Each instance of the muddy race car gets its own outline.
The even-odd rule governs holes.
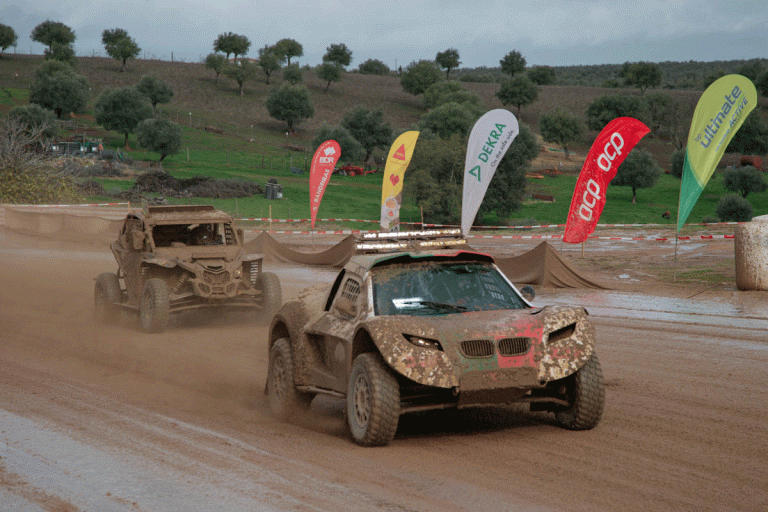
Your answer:
[[[551,411],[560,425],[573,430],[591,429],[600,422],[604,405],[603,373],[595,350],[595,331],[584,308],[560,306],[532,307],[533,288],[524,286],[525,297],[495,265],[492,256],[468,250],[459,230],[406,233],[373,233],[357,243],[357,252],[340,272],[332,285],[316,286],[301,292],[297,299],[284,304],[272,321],[269,333],[269,366],[266,390],[271,411],[285,421],[308,409],[313,396],[323,394],[346,399],[347,422],[354,441],[363,446],[386,445],[394,438],[400,414],[431,409],[500,406],[527,401],[532,411]]]
[[[118,265],[117,273],[103,273],[96,278],[94,302],[96,319],[111,324],[119,318],[121,310],[138,311],[142,330],[152,333],[162,332],[166,328],[171,313],[201,308],[228,308],[253,309],[258,316],[267,320],[272,317],[282,303],[280,280],[274,273],[262,271],[263,255],[245,253],[242,229],[236,229],[232,216],[211,206],[181,205],[177,206],[150,206],[127,215],[118,238],[110,247]]]

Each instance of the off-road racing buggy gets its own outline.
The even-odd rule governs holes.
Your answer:
[[[166,328],[171,313],[199,308],[243,308],[255,310],[261,318],[270,319],[282,303],[280,280],[274,273],[262,271],[263,255],[245,253],[242,229],[236,229],[232,216],[211,206],[182,205],[178,206],[147,206],[141,211],[132,211],[127,215],[118,238],[110,247],[118,265],[118,273],[102,273],[95,280],[95,312],[97,320],[108,323],[116,322],[122,309],[138,311],[142,329],[147,332],[161,332]]]
[[[294,300],[284,304],[272,321],[269,333],[269,366],[266,389],[271,411],[284,421],[308,409],[314,395],[325,394],[346,399],[347,421],[354,441],[361,445],[387,445],[395,436],[400,414],[431,409],[498,406],[527,401],[533,411],[552,411],[559,425],[572,430],[592,429],[600,422],[604,405],[603,373],[595,350],[595,331],[584,308],[560,306],[532,307],[533,288],[524,287],[526,299],[496,266],[491,256],[469,250],[459,230],[392,233],[372,233],[357,243],[357,252],[339,273],[332,285],[309,287]]]

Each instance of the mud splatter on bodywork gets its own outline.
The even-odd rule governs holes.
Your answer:
[[[272,323],[270,345],[279,337],[289,337],[294,351],[295,381],[296,386],[319,386],[318,379],[334,372],[336,380],[325,388],[344,391],[347,373],[332,366],[342,360],[349,369],[357,353],[376,349],[392,370],[416,384],[440,390],[453,390],[465,404],[486,403],[494,390],[500,391],[506,401],[521,399],[529,390],[545,388],[549,382],[562,379],[578,371],[591,358],[596,342],[595,331],[584,308],[564,306],[531,307],[514,291],[510,292],[517,298],[516,308],[441,312],[437,314],[382,314],[375,306],[371,268],[387,276],[399,274],[389,264],[407,266],[408,254],[395,257],[370,256],[352,257],[334,284],[309,288],[282,308]],[[441,261],[477,262],[492,266],[490,257],[479,254],[448,252],[434,256]],[[353,309],[339,300],[346,280],[355,278],[360,287]],[[430,257],[421,253],[412,259],[422,264]]]

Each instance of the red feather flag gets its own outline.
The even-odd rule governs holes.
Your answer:
[[[576,184],[567,220],[563,241],[569,243],[582,243],[594,230],[605,205],[607,187],[616,174],[619,167],[629,153],[650,130],[646,125],[634,118],[621,117],[613,120],[598,135],[587,156]]]

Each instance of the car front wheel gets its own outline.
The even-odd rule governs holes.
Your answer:
[[[356,357],[352,366],[347,392],[347,418],[351,434],[355,442],[363,446],[385,446],[394,438],[398,425],[400,410],[400,392],[398,383],[394,375],[384,362],[380,355],[373,353],[363,353]]]
[[[564,379],[566,388],[567,399],[570,405],[566,408],[555,413],[556,419],[563,427],[573,430],[588,430],[594,428],[600,421],[603,412],[605,399],[603,377],[602,370],[596,353],[593,353],[585,365],[574,374]]]

